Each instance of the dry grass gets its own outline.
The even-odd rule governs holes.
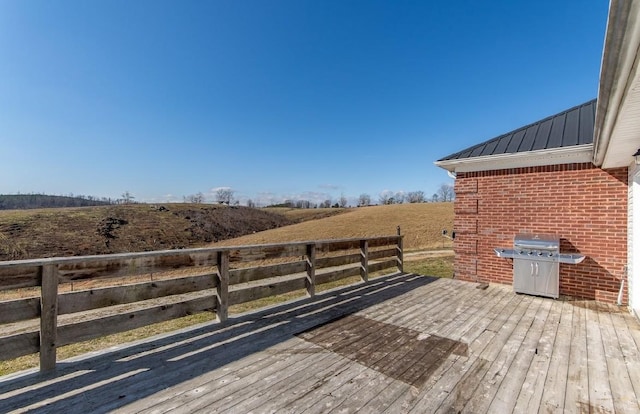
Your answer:
[[[298,241],[345,238],[357,238],[390,235],[396,234],[396,227],[400,224],[404,237],[404,246],[406,251],[451,247],[451,241],[443,238],[441,234],[443,229],[451,230],[453,226],[453,203],[426,203],[422,204],[409,204],[376,206],[347,209],[344,213],[321,219],[304,222],[276,229],[269,230],[212,244],[212,246],[279,243]]]
[[[296,223],[326,218],[350,211],[349,209],[343,208],[325,208],[305,209],[301,209],[281,207],[269,207],[262,210],[282,215]]]

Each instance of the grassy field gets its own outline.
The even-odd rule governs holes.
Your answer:
[[[410,204],[375,206],[347,209],[340,214],[317,220],[311,220],[288,226],[223,241],[212,245],[234,245],[276,243],[296,241],[377,236],[396,234],[396,228],[399,224],[404,235],[404,246],[407,251],[451,247],[451,241],[442,237],[442,229],[452,230],[453,224],[453,203],[424,203],[422,204]]]
[[[275,208],[255,209],[204,204],[177,203],[158,205],[141,204],[93,207],[30,210],[0,210],[0,261],[57,256],[72,256],[198,247],[222,241],[222,245],[277,243],[281,242],[390,235],[395,233],[399,224],[405,237],[405,249],[412,250],[448,247],[452,244],[441,236],[442,229],[451,229],[453,224],[453,203],[408,204],[342,209],[303,209]]]

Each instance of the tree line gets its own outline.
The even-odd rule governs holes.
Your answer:
[[[54,208],[71,207],[79,207],[118,204],[119,200],[104,197],[100,198],[95,196],[75,195],[71,194],[66,196],[62,195],[28,194],[2,194],[0,197],[0,210],[19,209]]]
[[[379,194],[377,200],[373,201],[372,197],[366,193],[360,194],[357,200],[357,207],[369,206],[375,204],[385,205],[392,204],[436,202],[446,202],[453,201],[455,197],[454,188],[452,184],[442,184],[438,189],[431,197],[427,197],[423,191],[397,192],[392,192],[386,191]],[[343,208],[348,207],[348,199],[343,193],[337,200],[330,199],[326,199],[320,202],[314,202],[303,199],[287,199],[280,203],[271,204],[266,207],[281,207],[305,209],[314,208]],[[216,190],[214,194],[215,201],[220,204],[233,205],[239,205],[239,201],[235,197],[235,193],[230,187],[223,187]],[[205,203],[205,195],[201,192],[183,197],[183,201],[189,203]],[[256,203],[252,199],[248,199],[245,204],[249,207],[256,207]]]
[[[455,197],[455,194],[453,186],[449,184],[443,184],[439,187],[438,191],[428,198],[423,191],[397,192],[383,192],[378,195],[378,204],[383,205],[395,204],[412,203],[439,202],[446,202],[453,201]],[[371,205],[371,198],[369,194],[364,193],[359,196],[358,201],[358,206],[366,206]]]

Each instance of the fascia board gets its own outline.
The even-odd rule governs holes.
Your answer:
[[[593,152],[593,144],[586,144],[567,147],[507,154],[503,154],[469,158],[449,160],[437,161],[433,164],[452,172],[462,172],[483,171],[551,165],[592,162]]]

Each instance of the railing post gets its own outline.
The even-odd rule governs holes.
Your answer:
[[[58,310],[58,270],[57,265],[50,265],[42,265],[41,300],[40,331],[40,350],[39,354],[40,360],[40,370],[42,373],[54,371],[56,367],[57,320]]]
[[[316,248],[315,244],[308,244],[306,247],[306,274],[307,272],[306,281],[306,287],[308,296],[312,298],[315,297],[315,287],[316,283],[315,279],[316,257]]]
[[[404,272],[403,267],[403,261],[404,263],[403,256],[403,235],[401,235],[401,229],[399,225],[397,227],[397,234],[398,238],[397,247],[397,263],[398,263],[397,267],[399,272]]]
[[[217,299],[217,304],[216,313],[218,322],[225,322],[228,318],[229,279],[229,251],[225,251],[218,252],[218,262],[217,266],[218,270],[216,291]]]
[[[360,254],[361,256],[360,275],[363,282],[368,282],[368,240],[360,240]]]

